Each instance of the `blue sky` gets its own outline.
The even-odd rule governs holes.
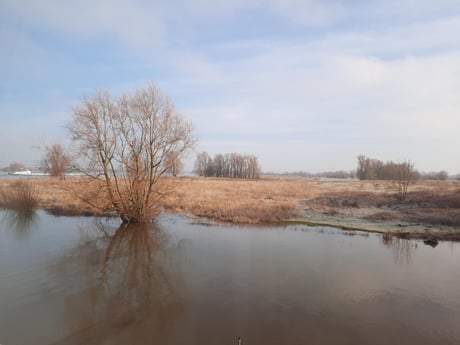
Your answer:
[[[41,146],[56,142],[66,144],[65,124],[71,119],[72,109],[82,97],[103,88],[116,94],[154,83],[168,95],[184,117],[193,121],[199,142],[196,151],[249,153],[257,155],[264,171],[318,171],[355,169],[358,154],[386,160],[402,161],[409,158],[421,171],[444,170],[453,173],[460,173],[460,0],[368,0],[272,0],[120,1],[0,0],[0,167],[16,161],[36,166],[42,155]],[[195,154],[188,159],[187,167],[191,168]]]

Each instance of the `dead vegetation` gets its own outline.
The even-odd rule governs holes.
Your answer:
[[[374,192],[368,191],[359,191],[355,190],[339,191],[332,190],[318,197],[303,202],[304,205],[317,210],[322,209],[325,214],[337,214],[349,208],[366,209],[374,210],[367,215],[366,214],[365,219],[377,222],[392,221],[426,224],[426,225],[460,227],[460,185],[456,182],[419,182],[414,191],[408,192],[404,201],[401,201],[399,197],[394,193],[386,191],[387,187],[390,183],[380,182],[374,185],[376,188]],[[364,186],[360,184],[359,189]]]
[[[164,177],[157,186],[159,191],[167,191],[159,204],[165,211],[190,215],[200,217],[206,217],[220,221],[247,224],[275,223],[298,215],[298,201],[316,194],[305,180],[242,180],[211,178],[182,178]],[[57,215],[110,215],[109,198],[100,193],[97,180],[82,178],[68,178],[64,180],[53,178],[44,179],[29,179],[36,189],[38,197],[38,207]],[[9,190],[14,180],[0,180],[0,190]]]
[[[36,189],[34,184],[28,181],[24,180],[16,180],[9,184],[8,188],[2,188],[0,191],[0,206],[2,207],[19,211],[32,210],[37,207],[38,203],[38,198]]]
[[[255,180],[240,180],[216,178],[184,178],[179,185],[177,192],[164,200],[163,205],[166,210],[178,213],[184,213],[200,217],[206,217],[220,221],[238,223],[252,224],[275,223],[294,217],[298,214],[298,200],[309,196],[310,191],[304,180],[275,180],[271,179]]]
[[[276,223],[288,219],[302,220],[310,223],[327,224],[348,228],[363,229],[380,232],[394,231],[402,234],[412,230],[424,238],[428,232],[432,235],[433,231],[447,229],[450,237],[459,237],[460,229],[460,183],[453,181],[420,181],[412,186],[404,201],[400,201],[390,181],[366,181],[346,180],[336,181],[294,178],[265,178],[258,180],[240,180],[217,178],[184,178],[164,177],[157,188],[168,190],[167,195],[161,199],[161,208],[165,211],[199,217],[206,217],[220,221],[244,224]],[[103,212],[109,199],[98,193],[96,183],[83,178],[69,178],[65,180],[47,178],[29,180],[35,191],[38,202],[37,207],[48,210],[54,214],[69,215],[110,215],[110,212]],[[2,196],[15,186],[16,180],[0,180],[0,191]]]
[[[17,184],[24,184],[30,191],[27,196],[18,199],[33,200],[33,207],[49,211],[51,214],[75,216],[84,215],[102,215],[97,208],[91,206],[86,203],[76,195],[75,191],[91,191],[91,186],[83,179],[72,179],[64,180],[57,178],[43,178],[35,179],[29,178],[26,180],[16,180],[10,179],[0,180],[0,206],[6,208],[12,208],[16,204],[31,204],[31,202],[26,203],[22,202],[11,202],[16,198],[11,198],[12,195],[17,195]]]

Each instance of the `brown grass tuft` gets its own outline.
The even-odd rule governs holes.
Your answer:
[[[1,200],[0,203],[3,207],[12,209],[20,211],[27,210],[31,210],[37,207],[38,203],[38,198],[37,191],[34,184],[24,180],[16,180],[7,187],[3,186],[1,190],[0,195]]]

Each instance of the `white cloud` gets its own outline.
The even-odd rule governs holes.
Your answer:
[[[106,54],[125,54],[131,63],[145,63],[142,76],[117,80],[118,70],[113,68],[114,81],[107,86],[117,91],[121,85],[137,86],[152,76],[184,113],[194,121],[201,140],[200,148],[211,152],[225,149],[253,152],[261,157],[262,165],[268,170],[312,170],[354,168],[356,155],[361,153],[384,159],[414,159],[421,169],[448,169],[452,172],[460,171],[460,163],[447,157],[460,143],[456,130],[460,125],[460,35],[460,3],[446,0],[433,1],[374,1],[354,5],[347,1],[255,0],[214,1],[206,0],[171,2],[90,1],[68,2],[49,0],[39,2],[24,0],[23,2],[3,1],[0,7],[12,18],[9,24],[22,18],[15,30],[2,30],[0,37],[9,49],[9,56],[0,58],[3,65],[14,67],[15,78],[23,71],[40,74],[40,66],[45,66],[44,72],[61,73],[49,61],[49,52],[31,36],[19,32],[37,28],[88,49],[99,40],[119,42],[119,49]],[[244,40],[245,32],[238,27],[242,13],[254,15],[254,26],[267,24],[258,22],[258,15],[277,18],[277,25],[286,22],[274,39],[271,35]],[[83,86],[90,88],[97,82],[86,79]],[[67,111],[69,104],[61,106]]]
[[[446,168],[453,172],[460,170],[457,160],[453,162],[443,153],[435,157],[422,152],[440,151],[452,153],[450,147],[458,147],[460,143],[456,130],[460,125],[460,103],[457,98],[460,93],[460,47],[453,44],[445,51],[432,51],[417,55],[396,55],[389,59],[375,54],[375,48],[380,38],[371,34],[367,35],[370,46],[362,46],[359,51],[345,49],[341,46],[326,46],[327,41],[340,41],[341,34],[312,43],[316,50],[299,42],[275,44],[268,42],[254,42],[259,53],[233,60],[213,61],[208,59],[209,68],[222,77],[195,81],[207,95],[206,102],[188,110],[201,130],[205,143],[218,146],[217,141],[205,139],[216,133],[226,133],[226,141],[233,135],[234,139],[248,141],[252,132],[254,140],[267,145],[250,145],[269,163],[267,169],[276,171],[276,163],[290,157],[291,169],[301,169],[304,163],[295,158],[301,156],[315,160],[314,170],[327,169],[353,168],[357,154],[363,153],[386,159],[402,160],[414,158],[422,170]],[[385,33],[379,50],[385,50],[386,43],[393,53],[397,52],[391,41],[401,36],[400,32],[392,29]],[[422,41],[414,30],[419,45],[413,43],[411,49],[423,49],[431,44],[432,36]],[[238,49],[252,43],[242,42],[226,49]],[[349,41],[349,47],[358,46],[362,38],[358,37],[357,42]],[[187,80],[188,87],[193,88],[194,80]],[[324,154],[308,152],[312,148]],[[332,161],[326,157],[330,154],[335,157]],[[452,26],[446,25],[446,35]],[[443,157],[443,164],[438,157]]]

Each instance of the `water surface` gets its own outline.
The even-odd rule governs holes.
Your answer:
[[[175,216],[163,216],[155,226],[131,228],[119,227],[116,220],[100,221],[94,218],[53,217],[42,212],[22,214],[0,211],[0,345],[43,344],[236,344],[239,336],[248,344],[460,344],[460,246],[456,243],[440,243],[435,249],[418,241],[396,240],[384,242],[379,235],[358,234],[354,236],[331,228],[310,228],[306,226],[294,226],[270,228],[235,227],[196,222]]]

